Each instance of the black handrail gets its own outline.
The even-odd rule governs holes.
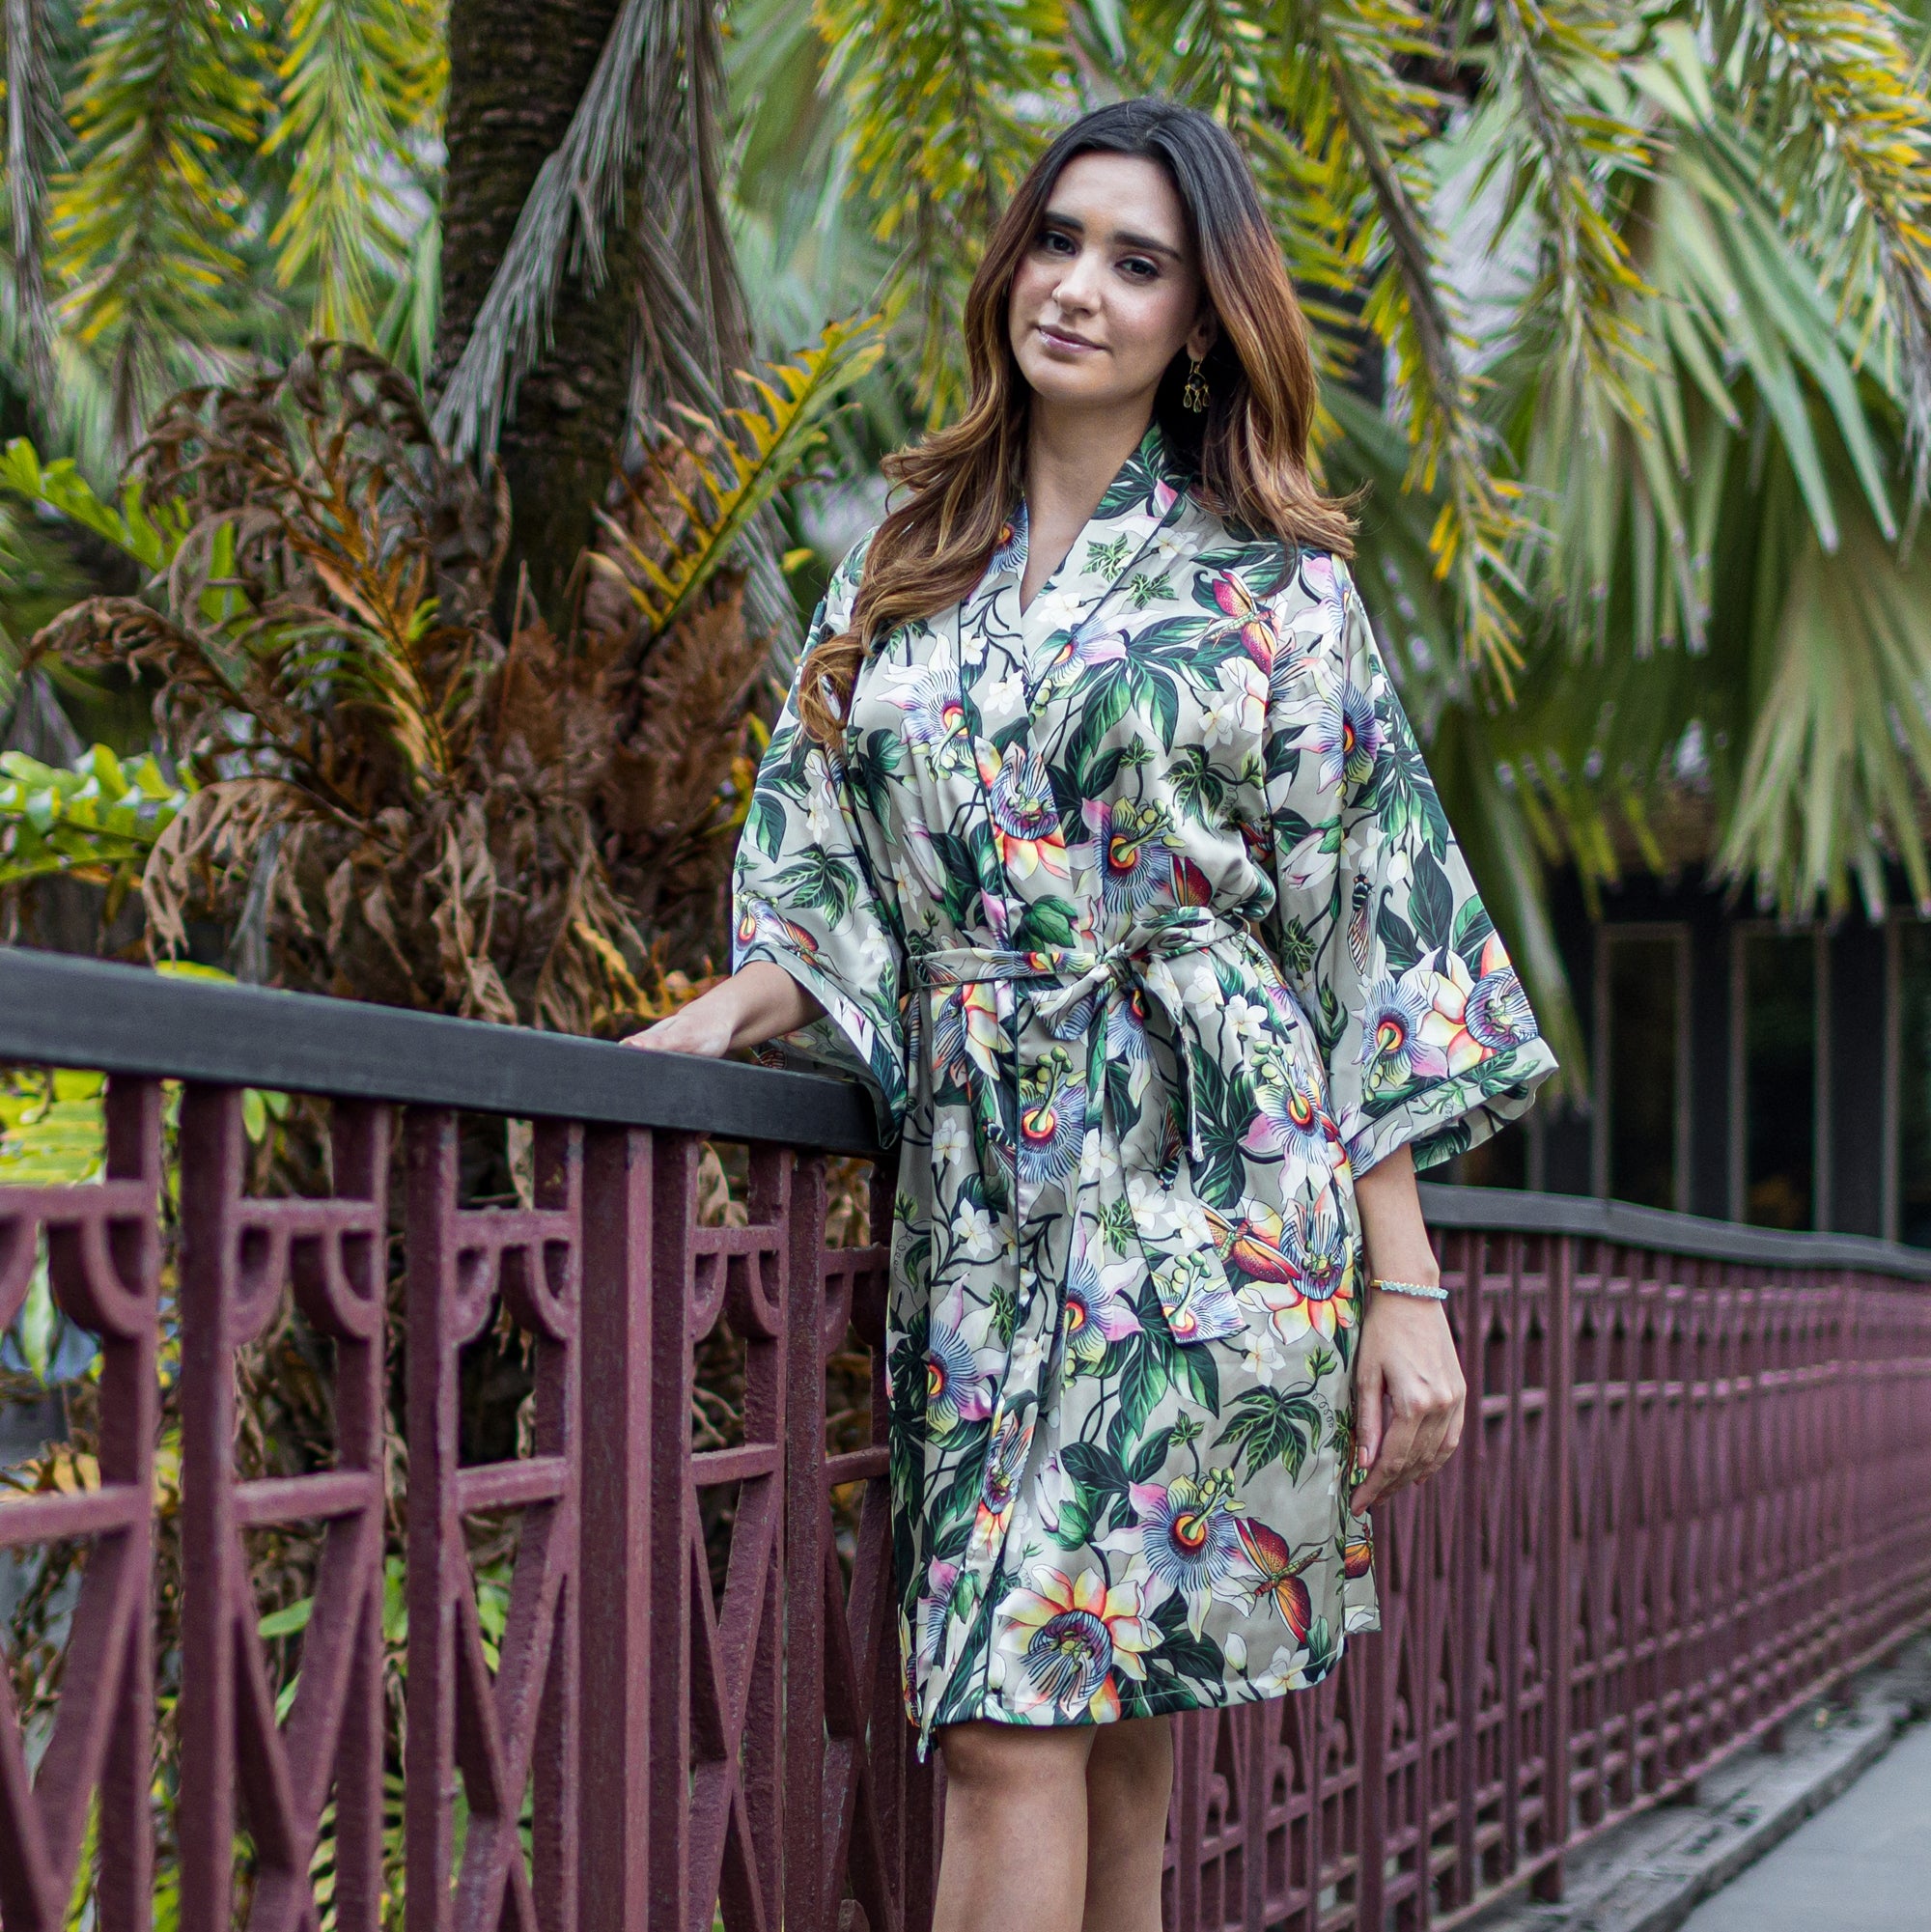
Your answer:
[[[617,1045],[361,1002],[158,974],[150,970],[14,947],[0,947],[0,1060],[449,1107],[527,1118],[553,1118],[709,1133],[732,1140],[777,1142],[869,1157],[879,1148],[874,1109],[855,1082],[744,1064],[635,1051]]]
[[[612,1044],[333,998],[162,975],[147,969],[0,945],[0,1063],[62,1066],[443,1106],[526,1118],[557,1118],[706,1133],[721,1139],[774,1142],[873,1159],[880,1153],[875,1113],[864,1091],[849,1080],[730,1062],[634,1052]],[[1931,1251],[1859,1236],[1773,1230],[1587,1197],[1422,1184],[1425,1218],[1435,1226],[1584,1237],[1628,1246],[1764,1266],[1836,1267],[1931,1281]]]
[[[1423,1182],[1419,1188],[1425,1220],[1434,1227],[1563,1235],[1595,1239],[1611,1245],[1743,1263],[1788,1267],[1835,1268],[1931,1281],[1931,1251],[1859,1235],[1780,1230],[1654,1209],[1622,1201],[1497,1188],[1447,1186]]]

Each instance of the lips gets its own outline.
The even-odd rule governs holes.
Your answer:
[[[1041,324],[1036,326],[1040,335],[1049,346],[1073,349],[1089,350],[1098,349],[1099,345],[1071,332]]]

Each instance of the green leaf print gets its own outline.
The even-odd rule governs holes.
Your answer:
[[[1127,1470],[1131,1483],[1149,1483],[1161,1472],[1176,1432],[1171,1427],[1159,1430],[1149,1437],[1134,1456]]]
[[[786,828],[786,813],[781,803],[764,792],[757,792],[753,797],[747,813],[746,833],[769,859],[776,860],[782,850]]]
[[[1413,854],[1410,901],[1417,939],[1425,951],[1433,952],[1448,944],[1453,914],[1453,892],[1443,869],[1425,848]]]
[[[796,858],[777,875],[777,883],[787,891],[794,905],[829,913],[834,927],[848,915],[857,896],[860,882],[854,870],[824,846],[806,846]]]
[[[1231,1419],[1215,1442],[1216,1449],[1232,1444],[1236,1470],[1245,1455],[1249,1477],[1257,1476],[1268,1467],[1278,1460],[1298,1481],[1310,1447],[1322,1428],[1323,1413],[1304,1388],[1282,1391],[1259,1386],[1244,1393],[1234,1404]]]
[[[1079,722],[1066,744],[1065,764],[1077,794],[1081,799],[1102,796],[1103,789],[1093,770],[1110,733],[1129,711],[1132,696],[1124,665],[1113,665],[1093,676],[1081,707]]]
[[[1480,899],[1470,898],[1464,903],[1456,918],[1452,938],[1453,949],[1473,971],[1485,944],[1494,932],[1494,924]]]
[[[1414,931],[1385,899],[1376,914],[1376,931],[1385,952],[1389,970],[1398,974],[1414,966],[1421,957]]]

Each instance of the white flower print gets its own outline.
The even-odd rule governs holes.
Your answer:
[[[985,1208],[967,1199],[960,1203],[955,1216],[960,1251],[966,1259],[975,1262],[991,1261],[1000,1253],[1002,1246],[999,1231],[993,1219]]]
[[[1256,1001],[1237,995],[1226,1002],[1226,1018],[1234,1036],[1244,1047],[1249,1049],[1270,1037],[1271,1009],[1265,1000]]]

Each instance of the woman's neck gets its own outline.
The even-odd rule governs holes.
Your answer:
[[[1055,573],[1079,532],[1091,518],[1109,484],[1143,437],[1151,418],[1151,401],[1125,411],[1057,411],[1035,398],[1030,412],[1026,464],[1027,561],[1021,588],[1021,608],[1027,607],[1041,586]]]

